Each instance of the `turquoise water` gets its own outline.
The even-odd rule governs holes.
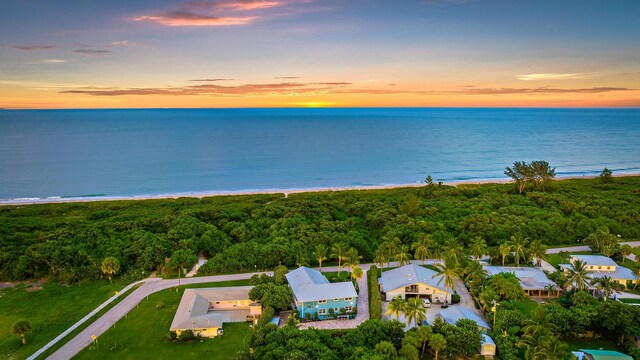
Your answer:
[[[434,179],[444,181],[504,178],[503,168],[516,160],[546,160],[557,167],[558,175],[590,175],[598,173],[606,166],[618,173],[640,173],[640,109],[365,109],[204,109],[0,111],[0,199],[64,197],[105,197],[280,189],[360,186],[417,183],[431,173]]]

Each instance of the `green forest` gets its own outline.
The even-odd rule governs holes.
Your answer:
[[[133,201],[112,201],[11,206],[0,207],[0,280],[11,281],[45,277],[67,283],[104,278],[121,277],[140,278],[154,271],[167,272],[186,267],[197,253],[204,253],[211,261],[201,270],[209,274],[271,269],[278,265],[317,264],[313,253],[318,243],[330,248],[338,242],[356,250],[364,262],[373,260],[375,251],[384,240],[397,238],[408,248],[427,233],[439,244],[456,241],[465,247],[478,237],[487,241],[490,251],[515,234],[551,246],[577,243],[603,228],[625,240],[640,239],[640,176],[610,179],[579,179],[554,181],[539,188],[519,188],[517,184],[492,184],[445,186],[429,182],[424,187],[292,194],[286,197],[282,194],[230,196]]]

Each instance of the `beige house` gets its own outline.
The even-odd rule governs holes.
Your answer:
[[[414,297],[428,299],[432,302],[437,303],[451,302],[451,297],[453,290],[444,286],[443,282],[437,284],[440,279],[435,271],[414,264],[411,264],[383,272],[379,280],[380,291],[384,293],[384,299],[389,302],[398,295],[403,299]]]
[[[591,278],[596,278],[605,276],[609,276],[616,282],[626,287],[632,286],[637,277],[630,269],[620,266],[608,257],[600,255],[570,255],[570,263],[573,264],[576,260],[580,260],[584,262]],[[560,268],[568,272],[571,268],[571,264],[560,264]]]
[[[252,302],[248,294],[252,286],[243,286],[239,287],[206,288],[198,289],[185,289],[169,331],[174,331],[179,335],[186,330],[191,330],[195,335],[211,338],[222,334],[222,327],[224,322],[240,322],[249,321],[256,322],[262,311],[261,304]]]

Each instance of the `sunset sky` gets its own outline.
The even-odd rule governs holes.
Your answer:
[[[271,0],[149,1],[3,0],[0,4],[0,108],[264,107],[349,106],[372,106],[621,107],[640,106],[640,1],[589,1],[389,0],[377,1]]]

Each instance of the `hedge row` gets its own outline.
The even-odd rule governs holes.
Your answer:
[[[367,273],[368,289],[369,303],[370,319],[381,320],[382,318],[382,301],[378,283],[378,274],[379,276],[378,268],[373,264]]]

